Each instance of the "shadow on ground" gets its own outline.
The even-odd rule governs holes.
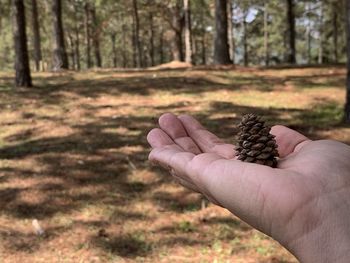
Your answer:
[[[118,222],[131,221],[154,220],[154,216],[120,210],[121,207],[127,207],[134,202],[144,199],[149,200],[164,211],[180,214],[186,212],[200,210],[200,200],[196,199],[186,204],[180,203],[177,198],[166,192],[156,191],[150,195],[152,189],[171,183],[172,179],[157,168],[151,167],[147,161],[149,147],[146,141],[147,132],[156,125],[156,114],[162,111],[186,112],[185,108],[195,106],[193,102],[168,104],[168,106],[147,105],[150,114],[115,116],[95,116],[95,112],[103,108],[113,108],[117,106],[91,104],[85,100],[79,107],[84,110],[84,115],[78,117],[85,121],[70,120],[70,109],[66,110],[64,104],[73,99],[65,96],[65,92],[73,93],[80,99],[89,98],[93,100],[102,96],[113,98],[125,94],[148,99],[160,91],[169,91],[173,94],[182,94],[199,95],[208,91],[240,89],[243,84],[250,83],[260,91],[269,91],[277,85],[284,85],[286,81],[292,81],[304,87],[313,88],[315,78],[292,78],[238,77],[234,80],[226,79],[226,85],[205,78],[176,76],[165,77],[153,76],[158,72],[150,72],[146,76],[115,78],[101,75],[99,79],[75,80],[74,75],[43,77],[34,78],[37,87],[29,89],[12,89],[0,90],[3,106],[9,105],[7,100],[13,101],[10,110],[22,112],[22,119],[10,120],[3,124],[8,127],[16,126],[28,121],[35,123],[50,121],[68,126],[75,132],[65,135],[36,138],[36,129],[20,129],[4,138],[4,144],[0,149],[0,158],[4,164],[0,168],[0,213],[16,220],[33,219],[48,220],[59,214],[68,217],[82,210],[91,203],[109,205],[112,212],[109,218],[118,217]],[[325,110],[313,114],[299,109],[247,107],[227,102],[217,102],[213,101],[204,113],[196,113],[195,116],[207,127],[219,136],[233,142],[237,124],[242,114],[253,112],[264,116],[269,123],[280,123],[288,125],[314,138],[320,135],[313,133],[309,122],[293,123],[284,119],[283,114],[287,111],[297,118],[306,119],[318,118]],[[108,237],[93,235],[90,241],[93,246],[119,256],[133,258],[151,253],[163,242],[170,244],[180,243],[189,245],[198,244],[208,245],[207,241],[193,240],[181,235],[162,240],[157,244],[147,241],[141,233],[128,233],[122,232]],[[0,236],[5,247],[11,251],[21,251],[32,253],[48,240],[32,235],[0,227]],[[60,106],[60,116],[54,115],[44,118],[34,113],[27,113],[25,103],[28,99],[34,102],[34,107],[45,109],[53,105]],[[216,218],[208,221],[206,225],[225,224],[231,229],[247,230],[245,226],[228,218]],[[152,181],[131,181],[127,178],[135,171],[143,171],[155,173],[158,177]],[[97,228],[110,226],[108,220],[85,222],[88,226]],[[70,227],[48,229],[48,238],[52,238]],[[342,79],[320,84],[325,87],[331,85],[340,87]],[[324,120],[325,125],[332,115],[332,106],[327,105],[329,111]],[[126,127],[129,132],[109,132],[117,127]],[[126,102],[118,107],[139,107]],[[2,79],[3,86],[10,85],[10,79]],[[220,111],[225,117],[211,117]],[[15,185],[21,180],[32,183]],[[124,148],[132,148],[131,153],[125,152]],[[75,220],[72,225],[81,224]],[[176,228],[167,231],[177,232]],[[32,166],[24,165],[29,161]]]

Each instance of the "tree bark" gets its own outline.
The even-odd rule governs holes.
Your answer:
[[[87,68],[91,68],[92,67],[91,52],[91,44],[90,23],[89,4],[87,3],[85,3],[84,7],[85,15],[84,19],[85,35],[86,53],[86,64]]]
[[[52,0],[52,4],[53,26],[53,34],[54,38],[53,55],[53,66],[54,70],[67,69],[68,69],[69,65],[68,64],[68,59],[66,51],[64,37],[64,33],[62,21],[62,11],[61,0]]]
[[[98,27],[98,23],[96,13],[96,9],[94,3],[91,7],[90,5],[90,10],[91,18],[93,26],[93,32],[92,43],[94,48],[95,62],[96,67],[102,67],[102,62],[100,50],[100,43]]]
[[[67,50],[67,55],[69,60],[69,56],[72,63],[71,62],[71,67],[73,70],[77,67],[76,66],[75,60],[76,62],[75,53],[75,45],[72,34],[67,29],[66,35],[68,36],[67,41],[68,45]]]
[[[183,61],[183,50],[182,39],[182,35],[181,31],[175,31],[174,34],[173,47],[172,45],[173,60],[179,61]]]
[[[215,22],[214,57],[214,64],[231,64],[229,53],[228,37],[227,32],[228,34],[227,11],[227,0],[215,0]]]
[[[338,13],[337,7],[337,3],[335,2],[333,2],[332,7],[332,21],[333,31],[332,29],[333,35],[333,46],[334,62],[337,63],[338,63],[338,16],[337,11]]]
[[[207,61],[206,54],[206,29],[205,20],[205,16],[203,8],[201,8],[200,12],[201,30],[201,36],[200,40],[201,44],[201,56],[202,64],[205,65],[206,65]],[[202,4],[204,5],[204,1],[202,0],[201,3]]]
[[[161,26],[160,30],[159,41],[159,50],[160,54],[159,61],[160,59],[160,64],[163,64],[164,62],[164,30],[162,26]]]
[[[172,18],[171,19],[171,26],[173,30],[173,34],[172,49],[173,60],[178,61],[182,61],[184,60],[183,47],[182,39],[183,27],[183,17],[181,13],[181,9],[180,0],[177,0],[175,6],[171,7],[171,10],[170,8]]]
[[[127,66],[126,49],[126,33],[127,29],[125,24],[123,24],[122,27],[122,58],[123,68],[126,68]]]
[[[190,9],[190,5],[189,0],[184,0],[184,7],[185,25],[185,62],[190,63],[192,63],[192,57],[191,34],[191,28]]]
[[[29,62],[27,44],[26,27],[25,14],[25,8],[23,0],[12,0],[13,10],[13,32],[14,36],[15,56],[15,72],[16,70],[15,83],[16,87],[32,87],[32,82],[30,73]]]
[[[116,42],[116,33],[113,32],[111,35],[112,48],[113,60],[113,67],[116,68],[117,66],[117,57]]]
[[[75,65],[77,70],[79,70],[81,69],[80,58],[80,47],[79,30],[79,22],[77,14],[78,14],[78,8],[76,4],[74,4],[74,19],[75,24],[74,28],[75,40],[75,47],[74,51],[75,57]]]
[[[294,0],[286,0],[287,2],[287,15],[288,35],[288,43],[287,58],[287,62],[291,64],[295,64],[296,62],[296,54],[295,35],[295,25]]]
[[[265,66],[269,66],[269,37],[268,20],[268,4],[267,0],[265,0],[264,5],[264,54]]]
[[[42,57],[41,48],[41,44],[40,31],[38,18],[37,1],[35,0],[33,0],[31,1],[32,5],[32,21],[33,39],[34,53],[35,69],[36,71],[40,71],[41,69],[40,64],[41,66]]]
[[[140,38],[140,31],[139,18],[138,11],[137,0],[133,0],[132,5],[133,3],[133,7],[134,25],[135,41],[136,49],[137,67],[143,67],[142,62],[142,52]]]
[[[204,30],[202,34],[201,43],[201,48],[202,46],[201,52],[202,50],[201,54],[202,60],[202,64],[205,65],[207,64],[206,51],[206,31]]]
[[[246,8],[243,12],[244,13],[243,18],[243,22],[242,20],[243,26],[242,25],[243,31],[243,43],[244,53],[243,57],[244,61],[244,66],[246,66],[246,68],[249,64],[248,42],[247,40],[248,36],[247,29],[247,24],[246,20],[247,18],[247,14],[248,12]]]
[[[227,10],[228,28],[228,36],[229,46],[230,58],[233,64],[235,64],[235,43],[233,29],[234,31],[233,22],[233,9],[234,1],[232,0],[228,0],[227,3]]]
[[[3,25],[2,21],[4,14],[2,7],[1,5],[0,7],[0,35],[2,32]]]
[[[154,48],[154,29],[153,14],[151,10],[149,13],[149,27],[150,25],[149,32],[149,53],[151,64],[151,66],[153,66],[155,65]]]
[[[136,42],[135,19],[134,14],[132,17],[132,33],[131,31],[132,35],[132,67],[135,68],[137,67],[137,47]]]
[[[346,13],[347,13],[346,18],[346,22],[347,42],[347,72],[346,91],[346,96],[345,111],[344,116],[345,122],[350,123],[350,1],[346,1]]]
[[[310,14],[311,10],[310,3],[307,3],[307,13],[308,21],[306,29],[307,48],[307,63],[310,65],[312,61],[311,52],[311,27],[312,27],[311,23],[311,19]]]
[[[321,1],[320,5],[320,9],[319,26],[319,41],[318,58],[318,62],[319,64],[323,64],[323,12],[324,14],[323,6],[323,2]]]

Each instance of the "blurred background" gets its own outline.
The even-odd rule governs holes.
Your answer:
[[[214,42],[223,37],[221,32],[216,34],[215,23],[221,23],[227,16],[227,22],[223,23],[221,31],[227,31],[226,41],[229,46],[229,59],[233,64],[248,65],[276,65],[288,63],[307,64],[346,63],[346,1],[325,0],[283,1],[245,0],[237,1],[233,0],[219,1],[222,6],[215,18],[215,0],[194,0],[190,1],[176,0],[160,1],[156,0],[118,1],[98,0],[94,1],[68,0],[58,4],[60,8],[56,8],[50,0],[37,0],[25,1],[28,45],[28,50],[32,68],[38,69],[35,65],[40,64],[46,71],[59,66],[53,62],[53,49],[61,49],[68,61],[59,67],[80,70],[94,67],[103,68],[117,67],[122,68],[149,67],[175,60],[184,61],[197,65],[213,64]],[[0,45],[0,69],[12,69],[14,60],[11,1],[1,0],[0,15],[0,31],[2,38]],[[56,31],[53,22],[54,17],[60,17],[61,22]],[[61,46],[55,47],[55,42],[60,42]],[[188,48],[190,54],[185,54]],[[64,38],[60,41],[56,38]]]
[[[350,144],[350,83],[347,63],[350,4],[344,0],[138,0],[0,0],[0,262],[297,262],[295,258],[275,241],[252,228],[227,211],[209,203],[202,196],[179,186],[164,170],[150,165],[147,159],[150,149],[146,139],[147,133],[156,126],[158,117],[165,112],[194,115],[211,131],[229,143],[235,144],[238,124],[243,114],[254,113],[262,116],[269,125],[282,124],[297,130],[313,139],[334,139]]]

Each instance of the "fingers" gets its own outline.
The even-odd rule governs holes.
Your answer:
[[[174,145],[169,145],[159,148],[157,148],[153,149],[149,155],[149,160],[157,163],[164,167],[169,167],[173,169],[177,175],[181,177],[185,176],[184,179],[186,179],[187,172],[186,171],[187,164],[193,159],[195,155],[194,154],[189,152],[185,152],[180,146],[176,145],[172,144]]]
[[[159,119],[159,124],[161,129],[171,137],[174,142],[180,146],[186,151],[191,152],[195,154],[199,154],[202,152],[201,151],[193,140],[188,135],[180,120],[173,114],[169,113],[167,113],[162,115]]]
[[[153,149],[154,148],[158,148],[166,146],[172,145],[176,152],[181,152],[184,150],[177,148],[177,147],[174,143],[174,141],[162,130],[157,128],[150,131],[147,137],[148,142],[149,142]],[[189,182],[178,176],[173,168],[171,168],[170,163],[167,163],[164,158],[160,159],[156,156],[152,157],[150,157],[150,161],[154,162],[170,171],[171,174],[179,183],[185,187],[190,189],[196,192],[200,192],[199,190],[193,183]]]
[[[173,169],[176,176],[183,185],[191,189],[198,190],[214,203],[226,208],[250,224],[256,227],[261,227],[258,222],[264,221],[269,222],[270,218],[270,213],[274,208],[270,209],[271,201],[268,196],[273,195],[276,189],[284,189],[288,182],[288,177],[283,175],[281,170],[256,164],[246,163],[235,160],[228,160],[214,153],[203,153],[196,156],[190,153],[185,153],[181,151],[179,146],[166,146],[161,149],[157,148],[152,151],[150,158],[169,166]]]
[[[188,134],[203,152],[211,153],[215,153],[227,159],[234,158],[235,154],[233,145],[225,143],[215,135],[204,128],[197,120],[192,117],[188,115],[181,115],[177,118],[181,120],[183,126]]]
[[[304,143],[309,143],[307,142],[312,141],[305,136],[296,131],[281,125],[276,125],[271,128],[271,133],[276,136],[276,141],[278,145],[278,151],[281,158],[285,157],[294,152],[297,152]]]
[[[151,146],[152,148],[161,147],[167,145],[175,144],[174,143],[174,141],[162,130],[158,128],[155,128],[149,132],[147,136],[147,140]]]
[[[184,151],[182,147],[173,143],[174,141],[163,131],[159,129],[154,129],[149,134],[148,139],[154,148],[150,154],[149,159],[168,169],[181,184],[195,191],[201,192],[210,200],[215,203],[225,207],[248,223],[256,227],[260,227],[260,221],[269,222],[271,218],[269,216],[274,207],[270,208],[271,200],[276,201],[274,196],[270,201],[268,196],[272,196],[276,189],[283,189],[287,185],[288,177],[283,175],[281,170],[255,164],[247,163],[235,160],[228,160],[217,154],[213,153],[203,153],[197,155],[191,152]],[[218,139],[209,133],[205,133],[202,143],[206,140],[214,148]]]
[[[220,204],[216,200],[208,191],[200,186],[204,184],[198,179],[200,176],[200,171],[205,169],[206,165],[214,160],[222,159],[222,157],[218,155],[214,154],[204,153],[197,155],[189,152],[185,152],[180,146],[172,144],[174,145],[167,145],[160,148],[156,148],[152,150],[149,156],[149,160],[156,163],[169,170],[172,175],[184,186],[195,191],[203,194],[211,201],[216,204]],[[194,158],[202,160],[200,162],[193,162]]]

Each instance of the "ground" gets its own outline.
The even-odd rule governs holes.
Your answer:
[[[210,130],[229,142],[235,142],[236,126],[243,113],[257,113],[264,116],[269,124],[285,124],[315,139],[332,138],[350,144],[350,127],[340,124],[345,95],[345,69],[341,67],[287,68],[270,69],[248,68],[189,68],[169,69],[157,68],[141,71],[125,71],[109,70],[34,74],[34,88],[12,88],[12,74],[7,72],[0,73],[0,262],[282,262],[297,262],[294,258],[275,241],[253,229],[223,209],[204,202],[201,196],[193,193],[176,184],[166,172],[149,164],[147,157],[150,149],[146,141],[147,132],[157,124],[157,117],[164,112],[189,113],[197,117]],[[41,236],[35,235],[32,223],[35,218],[46,232]]]

